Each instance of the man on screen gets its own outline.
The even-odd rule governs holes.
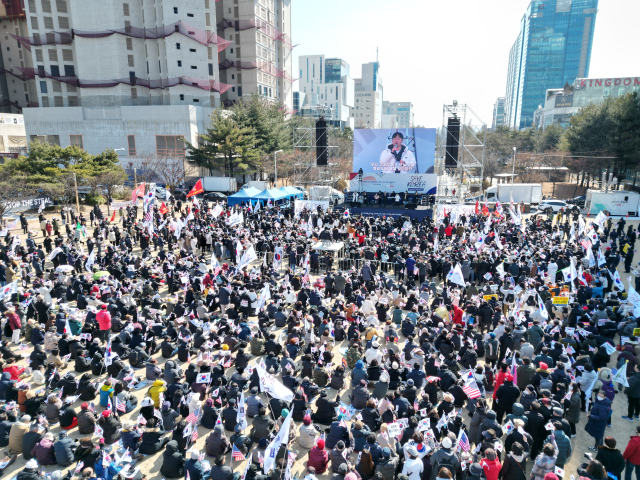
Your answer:
[[[381,154],[380,159],[380,163],[383,173],[414,173],[416,166],[416,160],[412,151],[403,144],[404,135],[400,132],[395,132],[392,136],[392,143],[385,148]]]

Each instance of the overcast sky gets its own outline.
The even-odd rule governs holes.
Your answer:
[[[389,0],[292,0],[292,42],[299,45],[293,50],[294,77],[299,76],[298,59],[300,55],[322,54],[343,59],[350,65],[353,79],[361,75],[361,64],[375,60],[378,46],[385,101],[413,101],[416,125],[439,127],[442,122],[442,105],[455,99],[461,103],[466,102],[483,121],[490,125],[493,105],[497,97],[505,95],[509,51],[518,34],[520,21],[530,0]],[[637,24],[640,14],[640,0],[600,0],[595,30],[589,77],[607,77],[640,76],[640,56],[637,52]],[[549,88],[558,88],[562,86],[549,84]]]

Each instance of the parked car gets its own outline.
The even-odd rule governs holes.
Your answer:
[[[466,198],[465,197],[464,203],[467,204],[475,204],[477,200],[478,201],[481,202],[484,200],[484,195],[482,194],[477,196]]]
[[[567,203],[572,205],[576,205],[580,207],[584,207],[586,198],[586,195],[582,195],[575,197],[572,199],[567,200]]]
[[[209,201],[221,201],[226,200],[227,196],[227,195],[224,194],[219,192],[206,192],[202,197],[204,200]]]
[[[188,189],[178,188],[176,188],[173,193],[173,197],[174,196],[176,200],[180,200],[185,201],[186,199],[186,195],[189,191]]]
[[[549,200],[545,200],[540,203],[538,207],[538,210],[546,213],[553,212],[555,213],[560,211],[561,209],[566,212],[570,210],[572,206],[566,202],[562,200],[551,199]]]

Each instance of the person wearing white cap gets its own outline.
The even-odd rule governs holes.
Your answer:
[[[17,477],[18,480],[45,480],[45,477],[38,474],[37,470],[38,466],[38,462],[34,459],[30,459],[25,465],[25,469],[18,474]]]
[[[196,449],[191,450],[190,458],[185,463],[185,470],[190,479],[197,480],[203,480],[205,475],[204,467],[199,460],[200,451]]]

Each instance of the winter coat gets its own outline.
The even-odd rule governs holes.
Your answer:
[[[570,458],[573,452],[571,442],[569,438],[565,435],[564,431],[560,430],[555,430],[554,434],[557,447],[556,452],[556,465],[563,466]],[[543,444],[551,443],[551,435],[549,435]]]
[[[571,423],[578,424],[580,420],[580,415],[581,403],[580,392],[573,392],[570,398],[569,407],[566,413],[565,417],[567,421]]]
[[[39,465],[55,465],[56,463],[54,448],[52,441],[42,438],[33,448],[31,452],[31,456],[37,460]]]
[[[30,427],[28,423],[17,422],[12,425],[10,432],[8,444],[9,448],[12,452],[19,453],[23,452],[23,441],[24,435],[28,432]]]
[[[157,428],[145,428],[142,435],[142,440],[140,445],[139,452],[143,454],[150,455],[157,453],[161,449],[162,445],[162,441],[161,437],[167,432],[156,427]]]
[[[530,480],[544,480],[546,474],[554,471],[555,463],[555,457],[551,457],[544,454],[545,453],[540,453],[536,459],[533,465],[530,476]]]
[[[519,462],[514,458],[513,454],[509,453],[506,457],[502,465],[499,475],[500,478],[506,480],[527,480],[526,471],[526,456]]]
[[[299,429],[299,443],[302,448],[311,449],[315,444],[316,438],[318,437],[319,433],[315,427],[311,424],[307,425],[302,424]]]
[[[437,474],[442,466],[446,465],[453,467],[453,471],[457,471],[460,467],[460,463],[455,451],[441,447],[435,451],[431,457],[431,462],[432,467],[431,476],[431,480],[436,480]]]
[[[363,448],[366,443],[366,439],[367,435],[371,432],[367,426],[363,425],[361,429],[354,428],[356,423],[352,424],[351,433],[353,437],[354,441],[354,450],[359,453]]]
[[[378,431],[382,422],[381,421],[381,416],[377,407],[366,407],[361,411],[362,419],[363,423],[372,431]]]
[[[623,454],[618,449],[605,447],[605,445],[601,445],[598,449],[598,453],[595,459],[602,463],[608,473],[612,473],[620,480],[622,479],[621,475],[625,465]]]
[[[221,456],[225,454],[230,445],[229,439],[226,436],[222,427],[218,425],[211,434],[207,437],[206,442],[206,451],[207,455],[215,457]]]
[[[174,440],[172,440],[167,443],[165,451],[163,453],[163,459],[162,466],[160,470],[160,474],[167,478],[184,478],[184,470],[185,458],[183,453],[178,450],[178,443]]]
[[[475,411],[470,423],[469,432],[469,439],[471,443],[479,444],[482,440],[482,433],[481,426],[483,422],[487,417],[487,415],[484,408],[477,408]]]
[[[623,454],[624,459],[630,462],[635,465],[640,465],[640,435],[631,436],[626,448]]]
[[[309,452],[307,467],[311,467],[311,466],[315,468],[316,475],[324,473],[326,471],[329,461],[329,453],[324,449],[320,449],[316,444]]]
[[[611,409],[611,402],[606,396],[604,400],[596,399],[593,406],[587,423],[585,429],[591,436],[597,439],[603,437],[605,432],[607,422]]]
[[[54,450],[57,464],[64,467],[69,466],[75,461],[74,456],[74,451],[75,443],[71,438],[66,437],[59,440],[54,444]]]
[[[326,437],[325,446],[328,449],[333,449],[337,443],[342,440],[346,443],[344,444],[349,444],[349,432],[347,428],[340,425],[339,421],[335,421],[331,424],[328,436]]]
[[[116,442],[120,439],[121,433],[121,423],[115,415],[111,415],[107,418],[101,416],[98,422],[99,426],[103,429],[104,434],[103,435],[106,444],[112,444]]]

